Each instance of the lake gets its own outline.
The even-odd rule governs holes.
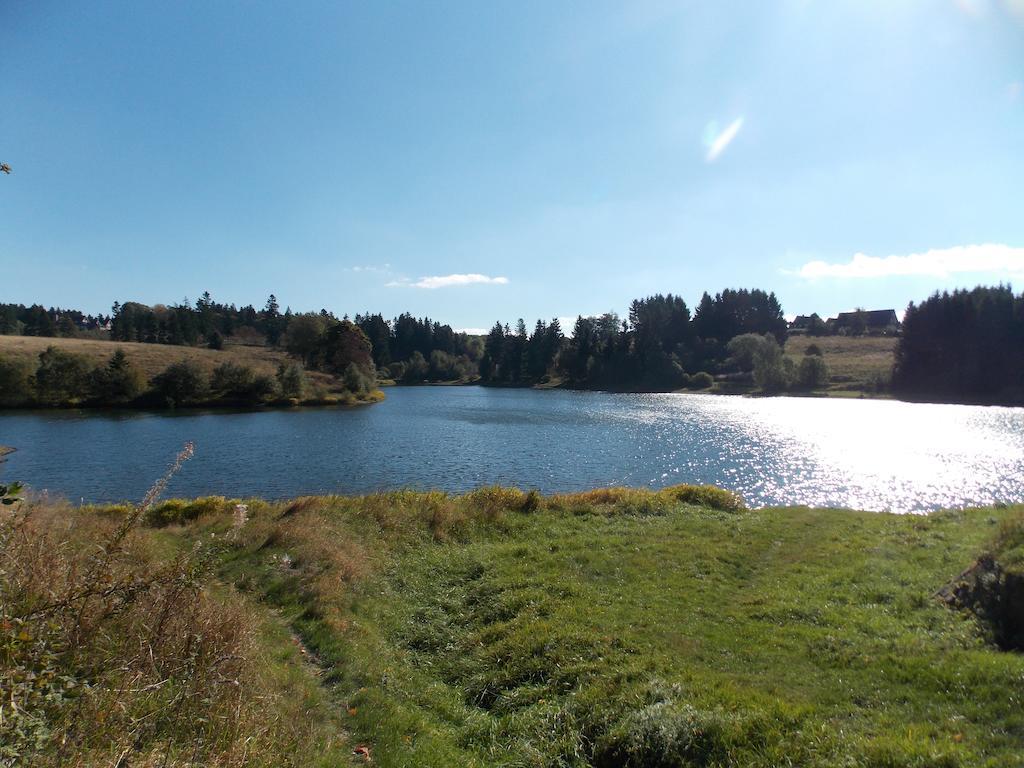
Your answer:
[[[496,483],[553,492],[617,485],[658,487],[680,483],[711,483],[739,492],[751,506],[804,504],[906,512],[1024,500],[1024,409],[903,403],[895,401],[798,398],[750,398],[687,394],[622,394],[467,387],[389,388],[384,403],[355,409],[302,409],[249,412],[185,411],[172,414],[69,411],[6,412],[0,415],[0,444],[18,448],[0,467],[0,476],[79,501],[139,500],[187,440],[195,442],[195,456],[172,481],[167,494],[278,498],[321,493],[357,493],[404,487],[461,491]]]

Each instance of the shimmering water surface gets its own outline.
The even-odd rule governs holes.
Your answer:
[[[172,415],[65,412],[6,413],[0,417],[0,444],[18,448],[0,468],[0,475],[80,501],[139,499],[185,441],[194,441],[197,453],[168,488],[170,494],[283,497],[324,492],[362,492],[403,487],[461,490],[497,483],[554,492],[614,485],[658,487],[678,483],[711,483],[740,492],[751,506],[799,504],[908,512],[1003,501],[1024,501],[1024,409],[914,404],[886,401],[785,398],[760,399],[683,394],[645,395],[452,387],[388,389],[385,403],[357,409],[278,410],[240,413],[192,412]]]

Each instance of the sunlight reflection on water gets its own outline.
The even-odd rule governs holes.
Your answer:
[[[465,388],[389,389],[384,404],[353,410],[320,409],[237,413],[124,414],[20,413],[0,415],[0,443],[19,448],[0,472],[78,500],[138,499],[184,440],[194,440],[198,455],[172,483],[173,494],[282,497],[321,492],[363,492],[397,487],[438,488],[457,492],[493,482],[552,492],[621,484],[656,487],[684,482],[716,484],[740,492],[751,506],[799,504],[908,512],[1024,499],[1024,409],[913,404],[889,401],[788,398],[763,399],[685,394],[647,395]]]
[[[986,504],[1021,499],[1024,464],[1024,412],[1017,409],[903,403],[888,401],[653,395],[636,417],[655,431],[665,450],[660,459],[670,464],[694,469],[692,445],[684,444],[676,451],[674,437],[683,429],[718,447],[712,464],[727,468],[724,473],[735,479],[729,485],[755,504],[801,503],[816,506],[837,506],[903,512],[973,503]]]

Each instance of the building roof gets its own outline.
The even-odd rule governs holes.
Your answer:
[[[899,325],[898,318],[894,309],[887,309],[885,310],[857,311],[840,313],[836,319],[836,324],[841,326],[851,324],[857,321],[857,317],[861,317],[866,325],[870,327],[878,327],[894,325]]]

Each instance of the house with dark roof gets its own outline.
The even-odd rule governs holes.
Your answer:
[[[894,308],[884,310],[862,310],[839,313],[838,317],[828,321],[833,333],[844,334],[894,335],[899,332],[900,324]]]
[[[802,315],[798,315],[788,326],[790,333],[805,333],[811,322],[811,316]]]

